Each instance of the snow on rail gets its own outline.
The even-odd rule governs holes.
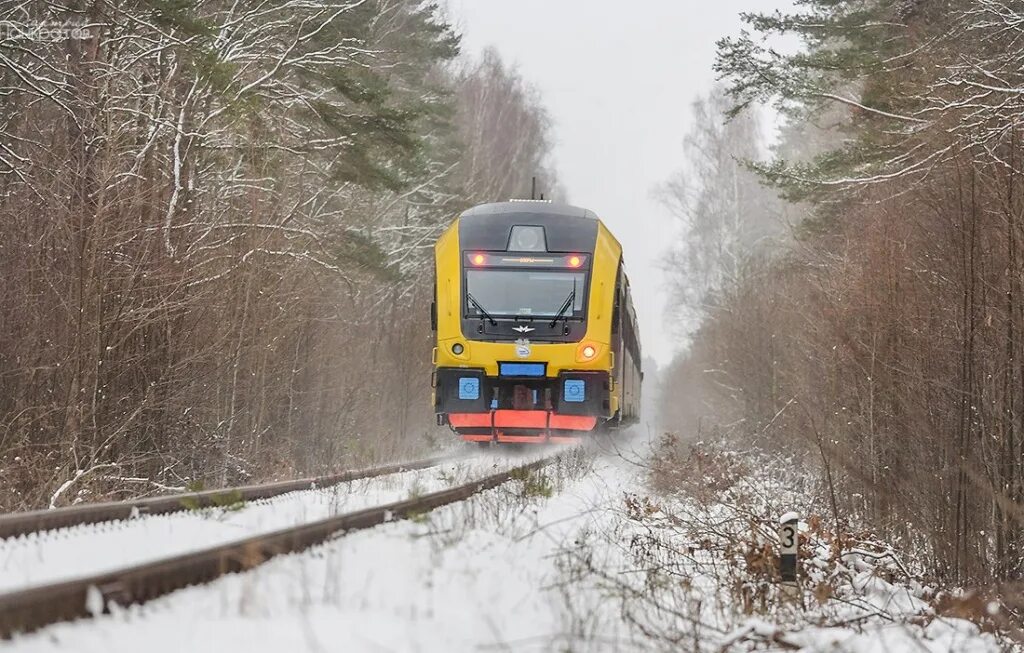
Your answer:
[[[0,515],[0,538],[8,538],[35,532],[130,518],[143,514],[162,514],[191,509],[223,506],[228,503],[266,499],[296,491],[333,486],[344,482],[436,466],[451,456],[439,456],[432,458],[347,471],[330,475],[194,492],[183,492],[122,501],[77,504],[65,507],[48,509],[12,513]]]
[[[454,480],[492,471],[496,461],[488,456],[460,460],[430,468],[347,482],[327,488],[301,491],[237,505],[156,515],[142,515],[134,519],[76,526],[71,528],[36,533],[0,541],[0,592],[10,592],[34,586],[110,571],[244,538],[407,497],[411,493],[422,493],[445,488]]]
[[[901,580],[900,561],[883,559],[873,547],[845,551],[841,577],[830,576],[835,594],[816,607],[746,611],[738,595],[754,584],[743,557],[753,518],[766,501],[812,515],[805,496],[779,490],[792,485],[771,478],[771,470],[745,476],[727,490],[697,473],[692,483],[705,488],[704,498],[658,495],[649,486],[650,461],[612,451],[598,456],[570,453],[532,477],[498,487],[416,518],[354,533],[294,555],[279,556],[245,574],[232,575],[88,621],[59,624],[6,643],[11,650],[61,652],[244,650],[252,653],[289,651],[652,650],[733,653],[762,650],[851,653],[886,652],[998,653],[1022,650],[964,620],[940,616],[918,596],[920,588]],[[773,538],[775,520],[764,520],[764,537]],[[822,581],[811,572],[808,584]]]
[[[0,636],[7,638],[65,621],[91,616],[100,617],[103,609],[141,604],[186,587],[211,582],[225,575],[249,571],[278,556],[301,552],[330,540],[340,534],[371,528],[395,520],[418,519],[437,508],[467,500],[484,491],[512,482],[528,484],[533,475],[554,462],[556,456],[550,455],[530,462],[519,461],[496,472],[474,477],[434,492],[413,495],[399,500],[241,539],[144,564],[127,566],[110,572],[0,595]]]
[[[420,518],[360,531],[294,555],[279,556],[245,574],[231,575],[93,620],[54,625],[36,634],[16,637],[9,645],[12,650],[81,651],[131,651],[242,650],[257,652],[344,650],[439,650],[440,645],[451,645],[444,650],[470,650],[479,644],[537,638],[540,643],[562,628],[563,615],[557,589],[550,592],[555,601],[537,600],[537,588],[557,580],[559,568],[558,550],[587,524],[599,525],[612,515],[600,508],[603,498],[616,498],[624,479],[635,479],[635,472],[577,460],[558,461],[558,470],[484,492],[469,500],[438,509]]]

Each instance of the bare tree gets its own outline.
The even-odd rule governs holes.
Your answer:
[[[435,440],[429,402],[430,327],[426,315],[432,240],[467,203],[487,192],[459,171],[466,157],[484,158],[460,141],[468,123],[459,112],[457,77],[449,71],[459,42],[434,5],[410,0],[356,0],[334,4],[302,1],[220,3],[211,0],[189,3],[0,3],[0,20],[28,27],[42,23],[78,26],[70,39],[5,38],[0,43],[0,300],[0,456],[6,474],[0,500],[5,508],[65,503],[95,496],[308,472],[376,457],[407,455]],[[523,160],[544,161],[549,146],[529,121],[507,126],[502,136],[521,143]],[[542,114],[533,96],[506,96],[508,111],[534,117]]]
[[[803,453],[833,473],[840,518],[875,526],[902,540],[936,576],[964,584],[1020,579],[1024,569],[1024,366],[1021,245],[1022,232],[1021,32],[1024,16],[1017,4],[999,1],[936,3],[834,3],[811,0],[795,14],[748,15],[752,28],[763,33],[795,32],[805,39],[806,49],[789,57],[770,50],[752,34],[722,41],[718,70],[727,76],[735,109],[757,101],[773,101],[791,121],[775,160],[755,165],[766,181],[808,209],[788,254],[746,269],[710,310],[687,357],[670,375],[703,386],[693,394],[707,398],[697,409],[711,428]],[[809,149],[799,139],[808,132],[818,135]]]
[[[773,194],[761,185],[758,178],[746,165],[762,158],[764,145],[759,122],[753,113],[747,112],[727,121],[729,102],[722,87],[717,87],[705,97],[697,98],[692,106],[694,124],[683,145],[685,166],[658,188],[657,196],[677,219],[679,236],[668,256],[666,266],[673,293],[672,310],[669,317],[684,340],[700,321],[708,302],[714,303],[716,293],[736,283],[750,258],[781,233],[781,223],[772,214]]]

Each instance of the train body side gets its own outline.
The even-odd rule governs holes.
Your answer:
[[[437,338],[434,354],[434,406],[439,422],[448,424],[467,441],[531,442],[569,440],[607,424],[629,423],[639,418],[641,372],[636,323],[619,242],[592,213],[573,207],[506,203],[480,206],[457,218],[435,245],[436,289],[432,309]],[[516,248],[521,235],[533,236],[529,252]],[[568,287],[561,315],[551,314]],[[516,305],[516,294],[526,298]],[[538,250],[537,233],[544,247]]]

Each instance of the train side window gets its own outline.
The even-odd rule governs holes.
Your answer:
[[[623,287],[623,299],[626,313],[623,322],[625,333],[626,348],[635,360],[639,360],[639,344],[635,314],[633,307],[630,288],[627,280]]]
[[[430,307],[430,316],[431,330],[436,332],[438,327],[437,298],[437,284],[435,279],[433,290],[433,295]]]
[[[617,276],[614,297],[613,311],[612,316],[612,335],[618,334],[620,330],[622,303],[623,277],[621,264],[619,265]]]

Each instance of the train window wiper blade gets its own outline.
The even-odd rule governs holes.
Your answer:
[[[549,325],[549,328],[553,328],[559,320],[563,318],[570,307],[572,307],[574,303],[576,295],[576,284],[574,279],[573,288],[552,320]]]
[[[476,307],[481,314],[481,317],[488,319],[492,326],[497,326],[497,322],[485,308],[475,299],[471,293],[467,292],[466,296],[468,301]]]

